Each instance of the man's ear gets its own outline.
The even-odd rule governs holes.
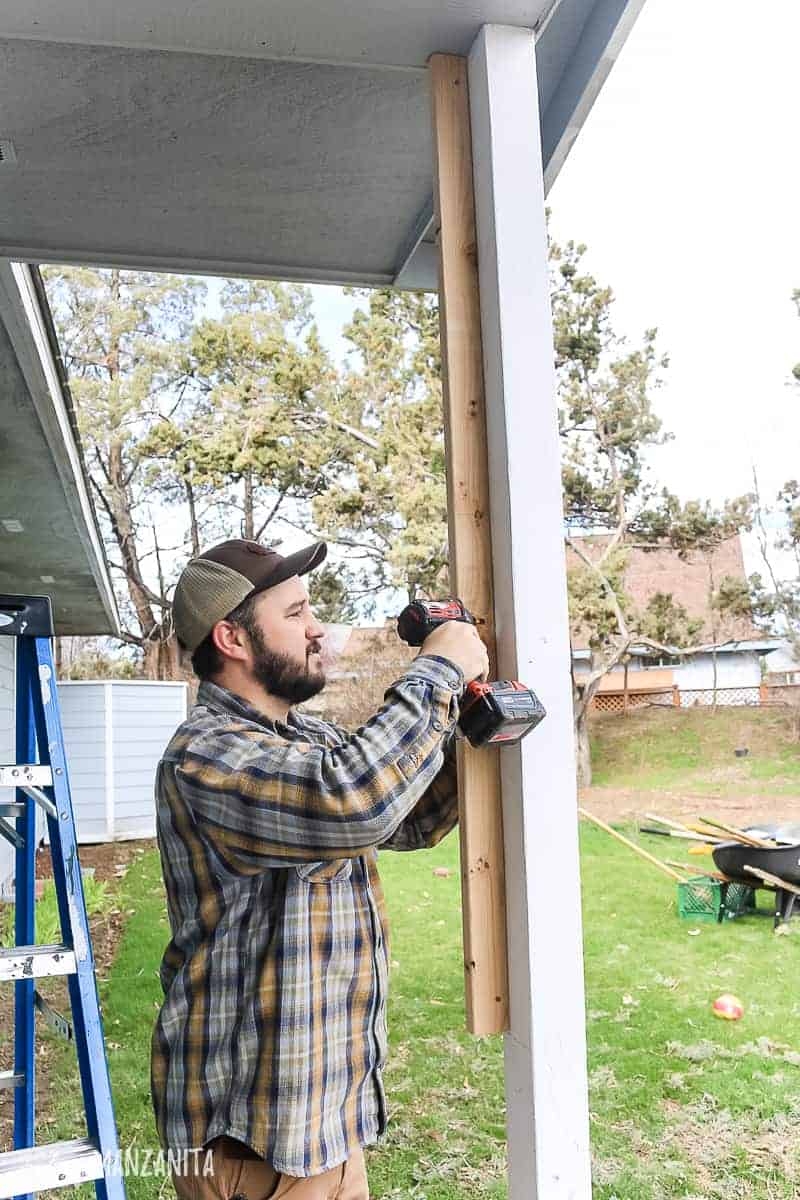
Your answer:
[[[216,622],[211,632],[213,643],[223,657],[236,661],[245,661],[249,654],[249,641],[246,632],[242,626],[226,620]]]

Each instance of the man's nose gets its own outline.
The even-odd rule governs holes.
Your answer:
[[[319,640],[325,636],[325,627],[313,616],[306,630],[306,635],[309,640]]]

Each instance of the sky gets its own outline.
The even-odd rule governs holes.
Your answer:
[[[771,501],[783,481],[800,475],[800,392],[789,385],[791,369],[800,359],[800,321],[791,297],[800,284],[800,156],[797,152],[797,58],[800,45],[800,4],[795,0],[762,0],[758,7],[735,0],[648,0],[548,196],[553,236],[587,243],[585,265],[616,293],[614,327],[635,343],[645,329],[654,326],[671,361],[655,405],[674,441],[650,454],[655,477],[684,499],[707,498],[716,503],[750,490],[755,464],[764,498]],[[334,287],[314,287],[314,307],[322,338],[338,359],[344,351],[341,332],[356,303]],[[746,545],[747,570],[759,569],[752,541]]]
[[[659,478],[684,499],[703,497],[717,502],[752,489],[752,464],[756,464],[763,497],[772,499],[783,481],[800,474],[800,392],[788,386],[791,369],[800,359],[800,319],[790,296],[800,285],[800,236],[798,232],[800,157],[797,153],[797,57],[800,44],[800,5],[794,0],[764,0],[757,6],[726,0],[648,0],[550,194],[551,228],[557,239],[571,238],[587,243],[586,265],[617,294],[615,325],[634,341],[646,327],[655,326],[671,361],[655,406],[675,441],[650,456]]]

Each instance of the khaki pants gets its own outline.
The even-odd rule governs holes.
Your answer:
[[[207,1148],[213,1155],[213,1174],[204,1174],[205,1153],[198,1155],[197,1174],[192,1164],[193,1156],[188,1156],[187,1174],[172,1174],[173,1181],[179,1200],[231,1200],[235,1197],[242,1197],[246,1200],[281,1200],[284,1196],[292,1200],[370,1200],[363,1151],[359,1148],[342,1164],[315,1176],[297,1177],[278,1172],[268,1163],[241,1142],[227,1137],[212,1139]]]

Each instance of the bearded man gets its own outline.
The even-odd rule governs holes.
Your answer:
[[[314,615],[301,577],[323,562],[328,548],[321,542],[286,557],[253,541],[231,540],[189,561],[178,582],[172,607],[176,633],[200,680],[197,703],[173,737],[157,770],[157,831],[172,934],[159,971],[165,997],[152,1038],[151,1090],[160,1142],[172,1155],[173,1181],[180,1200],[271,1200],[369,1200],[363,1148],[379,1140],[388,1123],[382,1073],[386,1059],[389,932],[377,861],[379,849],[407,851],[436,845],[458,822],[454,737],[460,698],[468,681],[488,675],[488,655],[473,625],[449,621],[430,634],[406,672],[388,689],[381,709],[355,733],[294,710],[326,685],[322,659],[325,631]]]

